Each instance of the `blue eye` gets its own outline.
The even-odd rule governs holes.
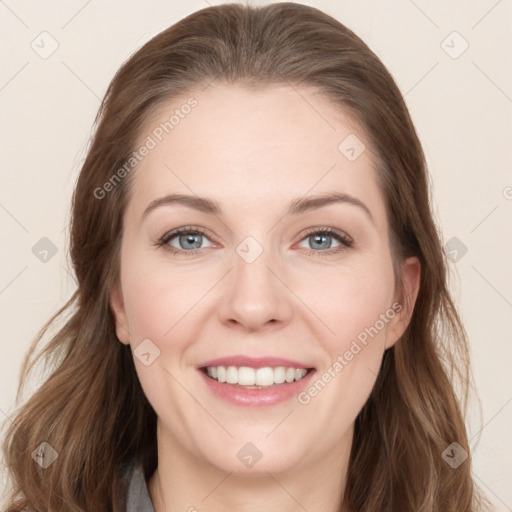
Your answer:
[[[309,240],[309,244],[310,248],[321,249],[327,249],[331,248],[332,241],[335,237],[327,234],[319,233],[320,234],[310,235],[305,240]]]
[[[332,228],[326,228],[322,229],[312,229],[303,240],[308,242],[308,249],[316,249],[308,251],[308,254],[316,256],[326,256],[336,254],[348,248],[352,247],[353,243],[352,239],[347,235]],[[332,249],[332,240],[334,239],[338,242],[338,246]]]
[[[180,228],[164,236],[160,242],[163,247],[173,253],[186,252],[192,252],[202,248],[201,245],[203,240],[208,240],[204,232],[196,228],[193,229],[187,227],[183,228]],[[175,239],[177,240],[178,247],[169,243]]]
[[[175,230],[165,235],[158,241],[156,245],[173,254],[181,254],[192,255],[196,254],[205,248],[213,245],[202,229],[191,226],[187,226]],[[315,228],[309,231],[306,236],[302,238],[301,242],[308,241],[308,254],[316,256],[318,255],[327,256],[337,254],[353,246],[353,240],[347,235],[332,228],[325,228],[321,229]],[[209,242],[210,246],[201,247],[202,243],[206,240]],[[333,240],[337,241],[338,245],[332,249]]]

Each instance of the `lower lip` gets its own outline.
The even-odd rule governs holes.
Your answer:
[[[211,378],[202,370],[198,370],[209,388],[214,394],[228,402],[237,406],[256,407],[266,407],[278,404],[298,395],[308,384],[316,370],[311,370],[300,380],[289,383],[277,384],[267,388],[255,389],[250,389],[237,385],[223,383]]]

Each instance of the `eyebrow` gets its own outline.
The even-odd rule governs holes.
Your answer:
[[[375,223],[372,214],[368,207],[361,201],[355,197],[344,193],[332,193],[330,194],[304,197],[293,200],[290,204],[286,215],[295,215],[308,212],[330,204],[341,203],[349,204],[358,207],[365,212],[372,223]],[[183,205],[196,210],[209,214],[217,216],[222,215],[222,209],[217,201],[207,198],[192,195],[180,194],[170,194],[154,200],[147,206],[142,215],[141,222],[153,210],[159,207],[176,204]]]

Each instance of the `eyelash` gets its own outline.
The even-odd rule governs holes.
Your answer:
[[[322,229],[312,228],[306,232],[301,241],[317,234],[330,236],[340,242],[340,246],[332,250],[307,250],[307,254],[313,256],[334,256],[353,246],[353,240],[347,235],[332,228],[327,227]],[[164,235],[157,241],[155,245],[162,248],[168,252],[175,255],[185,254],[190,255],[197,255],[204,249],[183,250],[177,249],[169,245],[169,241],[181,234],[200,234],[209,237],[202,228],[191,226],[185,226],[174,230]]]

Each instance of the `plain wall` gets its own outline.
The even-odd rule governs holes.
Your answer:
[[[469,423],[476,479],[501,511],[512,511],[512,445],[509,439],[512,425],[512,324],[512,287],[510,222],[512,215],[512,118],[512,6],[509,0],[455,2],[398,0],[382,2],[365,0],[329,1],[311,0],[303,2],[326,11],[357,33],[385,63],[403,92],[427,155],[431,175],[434,211],[444,238],[457,262],[452,263],[454,295],[470,338],[476,387],[482,402],[482,419],[474,400]],[[44,2],[0,2],[0,43],[4,51],[0,69],[1,151],[0,221],[2,230],[0,277],[1,337],[0,380],[0,421],[12,412],[21,362],[38,329],[72,295],[75,285],[70,275],[67,256],[69,209],[72,191],[100,101],[118,66],[148,39],[193,11],[222,2],[204,1],[92,1]],[[43,247],[52,247],[58,252],[45,263],[35,255]],[[46,56],[57,45],[55,53]]]

